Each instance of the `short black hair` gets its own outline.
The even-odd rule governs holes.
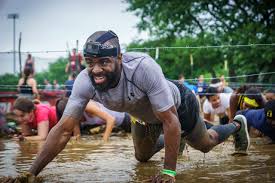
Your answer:
[[[211,80],[211,84],[215,84],[220,82],[222,81],[218,78],[214,78]]]
[[[271,93],[275,94],[275,89],[271,88],[266,90],[265,89],[264,93]]]
[[[219,94],[218,89],[214,87],[208,87],[206,91],[206,97],[209,101],[210,97],[215,96]]]

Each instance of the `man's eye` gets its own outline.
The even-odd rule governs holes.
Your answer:
[[[94,66],[95,65],[94,62],[89,61],[91,62],[86,62],[88,66]]]
[[[102,60],[101,61],[101,65],[104,66],[108,65],[109,61],[108,59],[104,59]]]

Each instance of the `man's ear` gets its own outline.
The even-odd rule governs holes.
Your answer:
[[[122,62],[122,54],[120,53],[117,58],[118,58],[118,63],[121,64]]]

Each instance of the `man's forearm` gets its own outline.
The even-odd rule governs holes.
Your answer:
[[[61,127],[55,126],[50,132],[43,147],[41,151],[37,156],[29,171],[36,176],[37,175],[38,175],[43,168],[53,159],[55,158],[57,154],[63,150],[69,140],[71,136],[71,132],[67,132]]]
[[[178,120],[175,115],[175,119],[173,119],[173,122],[165,123],[164,124],[164,131],[165,149],[165,157],[164,168],[167,169],[174,170],[176,169],[177,157],[179,149],[180,143],[180,133],[181,129],[180,124]]]

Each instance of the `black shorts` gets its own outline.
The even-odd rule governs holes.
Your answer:
[[[130,133],[131,131],[131,118],[129,114],[127,113],[125,113],[125,115],[124,119],[122,123],[119,127],[121,128],[126,132]]]
[[[177,86],[180,92],[181,100],[181,104],[177,110],[180,123],[181,123],[182,135],[182,136],[186,136],[188,134],[192,131],[196,124],[200,119],[200,115],[199,112],[200,112],[199,108],[199,104],[193,92],[178,81],[176,80],[169,80]]]

